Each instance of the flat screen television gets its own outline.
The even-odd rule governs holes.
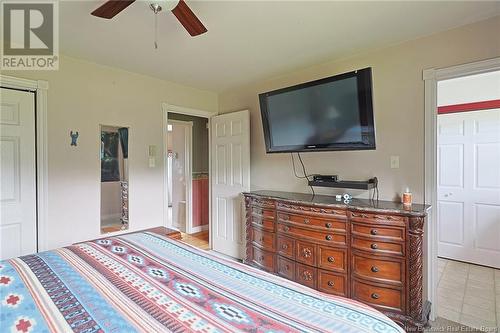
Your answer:
[[[260,94],[259,98],[267,153],[290,152],[352,150],[367,150],[376,148],[373,110],[372,101],[372,80],[371,67],[351,72]]]

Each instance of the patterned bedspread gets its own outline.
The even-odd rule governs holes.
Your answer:
[[[59,249],[0,262],[0,332],[208,332],[404,332],[399,326],[380,313],[364,305],[344,298],[329,296],[242,264],[223,259],[179,242],[151,233],[137,233],[82,243]]]

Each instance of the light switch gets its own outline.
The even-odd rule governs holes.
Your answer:
[[[154,157],[150,157],[149,160],[149,166],[150,168],[154,168],[155,166],[155,159]]]
[[[390,161],[390,165],[392,169],[398,169],[399,167],[399,156],[391,156]]]

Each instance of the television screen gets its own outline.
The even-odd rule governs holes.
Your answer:
[[[375,149],[375,139],[372,100],[371,68],[364,69],[265,93],[259,95],[267,152],[288,152],[311,151],[342,150]]]

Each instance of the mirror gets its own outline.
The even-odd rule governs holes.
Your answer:
[[[127,230],[129,225],[129,204],[128,159],[128,137],[129,129],[125,127],[108,126],[100,125],[100,150],[101,172],[101,208],[100,212],[101,228],[101,233],[108,233],[123,230]]]

